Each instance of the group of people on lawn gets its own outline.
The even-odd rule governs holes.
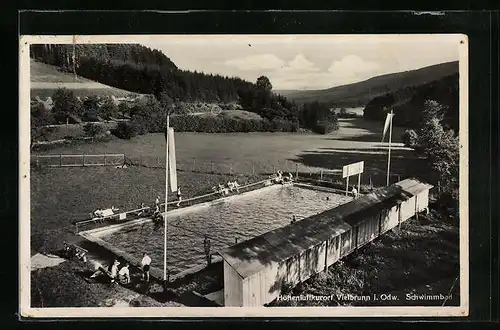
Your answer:
[[[94,279],[99,276],[106,275],[110,281],[110,283],[119,283],[123,285],[127,285],[131,283],[130,269],[130,265],[131,264],[127,263],[119,270],[120,262],[115,259],[114,261],[107,269],[103,266],[99,264],[96,264],[96,271],[89,278]],[[141,261],[142,276],[142,280],[149,283],[150,277],[149,273],[150,269],[151,259],[145,252]]]

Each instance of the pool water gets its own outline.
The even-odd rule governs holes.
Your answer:
[[[205,262],[204,242],[204,234],[210,238],[212,253],[234,244],[236,239],[240,242],[290,224],[292,217],[296,214],[297,221],[350,201],[350,197],[317,190],[307,189],[294,186],[284,186],[265,190],[214,205],[177,216],[168,217],[167,240],[167,265],[172,275]],[[101,238],[134,256],[140,257],[146,251],[152,259],[152,267],[163,268],[164,230],[163,226],[157,227],[151,223],[123,229]]]

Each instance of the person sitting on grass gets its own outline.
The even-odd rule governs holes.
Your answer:
[[[224,185],[220,184],[218,186],[218,190],[221,195],[221,196],[225,196],[228,195],[228,189],[226,189]]]
[[[96,271],[89,278],[93,279],[100,275],[107,275],[110,280],[111,283],[115,283],[115,280],[118,274],[118,268],[119,264],[120,264],[118,260],[115,260],[109,267],[107,270],[100,264],[96,262]]]
[[[100,218],[104,217],[104,215],[103,210],[102,210],[99,208],[95,210],[92,215],[94,215],[92,216],[96,218]]]
[[[233,190],[236,190],[239,194],[239,187],[240,185],[236,182],[238,181],[228,181],[227,186],[229,189],[229,191],[233,192]]]
[[[131,282],[129,268],[129,263],[126,263],[124,267],[122,267],[118,273],[118,278],[121,284],[125,285],[130,283]]]
[[[280,184],[278,183],[283,183],[282,171],[280,169],[279,171],[278,169],[277,174],[275,178],[275,183]]]
[[[117,260],[115,260],[111,266],[109,268],[109,272],[110,282],[112,283],[116,283],[116,279],[118,275],[118,267],[120,264],[121,263]]]

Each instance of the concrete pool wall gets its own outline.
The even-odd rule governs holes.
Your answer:
[[[110,251],[117,256],[126,260],[132,265],[138,267],[140,266],[140,257],[135,256],[104,240],[103,237],[117,232],[130,227],[140,226],[147,223],[151,223],[153,219],[144,218],[132,220],[112,225],[80,232],[79,235],[92,242]],[[167,212],[167,217],[178,217],[179,215],[197,212],[208,207],[216,205],[244,197],[249,197],[282,188],[284,186],[275,184],[269,185],[263,182],[262,187],[246,192],[229,196],[187,207],[171,210]],[[202,263],[188,269],[183,270],[175,274],[171,274],[169,278],[171,282],[202,270],[207,266],[206,263]],[[315,190],[339,195],[339,191],[335,189],[320,187],[308,184],[297,183],[293,183],[294,186],[306,189]],[[163,270],[158,267],[152,267],[150,272],[153,277],[159,279],[163,279]],[[216,252],[212,256],[212,263],[223,261]]]

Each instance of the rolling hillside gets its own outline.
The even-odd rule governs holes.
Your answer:
[[[30,65],[30,83],[31,97],[39,97],[43,99],[48,97],[52,97],[53,93],[59,88],[64,87],[73,91],[76,96],[83,97],[93,95],[122,97],[138,95],[141,94],[134,93],[116,88],[87,79],[80,76],[74,76],[73,74],[61,71],[58,67],[36,61],[31,58]]]
[[[414,70],[378,76],[361,82],[335,87],[323,90],[314,90],[306,91],[288,90],[274,91],[298,103],[312,102],[315,101],[327,103],[333,106],[342,107],[351,107],[364,106],[375,97],[407,87],[420,85],[440,79],[440,78],[458,73],[458,62],[447,62]]]

